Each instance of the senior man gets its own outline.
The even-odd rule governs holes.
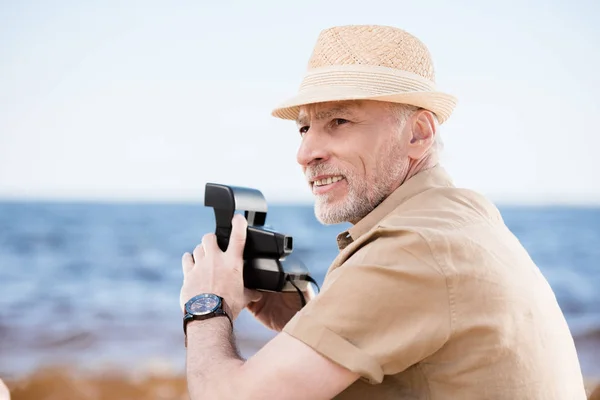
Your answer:
[[[323,224],[350,222],[352,227],[338,236],[339,254],[328,270],[321,292],[301,308],[294,294],[257,293],[243,288],[242,270],[246,223],[242,215],[234,218],[230,245],[224,253],[218,248],[214,234],[207,234],[192,255],[183,255],[184,282],[181,293],[181,305],[194,298],[187,306],[213,318],[187,316],[187,362],[188,386],[192,399],[332,399],[585,399],[583,381],[572,336],[550,286],[490,201],[474,191],[455,187],[438,161],[438,127],[453,113],[455,98],[436,89],[431,58],[425,45],[404,30],[381,26],[342,26],[323,30],[319,36],[298,94],[272,112],[277,117],[296,121],[302,140],[296,157],[316,198],[315,215]],[[247,361],[239,358],[232,332],[232,323],[245,306],[266,326],[281,332]]]

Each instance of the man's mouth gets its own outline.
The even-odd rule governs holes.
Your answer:
[[[335,190],[338,186],[342,185],[345,180],[345,177],[341,175],[333,175],[331,176],[316,176],[317,179],[311,180],[311,185],[312,191],[314,195],[322,195],[330,191]]]
[[[341,176],[336,176],[328,177],[312,181],[312,185],[319,187],[319,186],[323,186],[338,182],[339,181],[343,179],[344,179],[344,177],[340,175]]]

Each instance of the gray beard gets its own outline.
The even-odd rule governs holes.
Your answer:
[[[315,215],[318,221],[325,225],[339,224],[345,222],[355,222],[365,217],[381,203],[389,193],[375,193],[375,198],[369,198],[368,193],[360,193],[350,188],[349,192],[345,198],[340,201],[340,204],[328,204],[327,196],[318,196],[315,205]]]
[[[325,225],[336,224],[347,222],[356,223],[370,213],[394,191],[397,184],[407,169],[407,164],[399,160],[399,145],[393,143],[379,160],[377,164],[377,174],[370,182],[351,175],[345,175],[347,181],[348,193],[344,198],[332,203],[327,194],[317,196],[314,209],[317,220]]]

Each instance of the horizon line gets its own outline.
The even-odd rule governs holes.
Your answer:
[[[88,204],[126,205],[130,204],[161,205],[199,205],[205,208],[203,195],[196,200],[188,197],[176,198],[156,197],[152,198],[148,197],[117,197],[113,196],[101,197],[96,197],[74,196],[70,197],[50,196],[12,196],[0,195],[0,204],[14,203],[77,204],[83,205]],[[544,200],[537,198],[524,198],[520,199],[500,196],[485,196],[495,205],[501,207],[519,206],[524,207],[571,207],[600,208],[600,198],[596,198],[586,201],[562,198],[556,198],[549,200]],[[277,199],[267,200],[267,205],[280,206],[314,206],[314,200],[304,199],[296,200],[281,198]]]

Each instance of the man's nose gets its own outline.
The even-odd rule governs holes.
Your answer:
[[[315,161],[319,162],[327,160],[330,154],[328,148],[328,143],[326,135],[320,133],[315,130],[310,130],[304,134],[300,147],[297,154],[297,162],[302,166],[306,167]]]

